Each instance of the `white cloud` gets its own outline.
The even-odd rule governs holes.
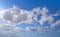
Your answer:
[[[36,7],[38,8],[35,8],[32,10],[33,14],[38,15],[43,14],[41,15],[46,15],[48,11],[49,13],[49,10],[45,7],[39,8],[41,7]]]
[[[49,10],[45,7],[43,7],[41,11],[42,13],[42,15],[46,15],[48,11],[49,13]]]
[[[4,25],[0,24],[0,37],[20,37],[21,35],[20,36],[18,32],[20,32],[24,30],[22,28],[10,25]]]
[[[25,31],[31,31],[30,28],[31,27],[27,27],[26,26]]]
[[[52,22],[54,20],[52,16],[51,15],[47,15],[47,13],[50,11],[45,7],[41,7],[43,8],[37,7],[39,8],[35,8],[31,11],[33,15],[33,19],[36,21],[39,21],[41,25],[45,22],[47,21]],[[39,18],[37,18],[40,14],[40,20],[37,19]]]
[[[36,15],[40,15],[41,13],[41,8],[39,7],[35,8],[32,10],[32,12],[35,16]]]
[[[4,14],[6,10],[0,10],[0,18],[3,18],[3,14]]]
[[[55,21],[57,22],[51,24],[51,27],[54,28],[55,26],[59,26],[60,24],[60,20]]]
[[[29,11],[21,9],[17,8],[19,7],[13,6],[13,7],[5,10],[0,10],[1,13],[0,14],[1,15],[0,18],[1,18],[0,21],[0,33],[1,31],[0,35],[3,35],[1,36],[0,37],[24,37],[24,34],[23,36],[18,34],[22,33],[20,32],[26,30],[19,27],[15,26],[19,23],[32,23],[33,19],[32,21],[32,15]],[[16,25],[14,25],[15,23]],[[4,22],[4,23],[3,24],[3,22]]]
[[[14,6],[12,6],[14,7],[6,10],[8,11],[5,11],[4,15],[3,13],[3,18],[6,20],[10,21],[10,23],[15,24],[23,22],[29,22],[27,23],[32,22],[32,15],[29,11],[20,9],[18,7]]]
[[[25,31],[35,31],[39,33],[46,32],[51,32],[52,30],[52,29],[46,26],[47,27],[26,27]]]
[[[48,13],[49,10],[46,7],[40,8],[39,6],[38,8],[35,8],[33,10],[30,11],[24,10],[23,9],[19,9],[18,7],[14,6],[12,8],[7,9],[7,11],[5,11],[5,13],[3,14],[3,18],[6,20],[10,21],[11,24],[17,24],[17,23],[33,23],[34,22],[34,20],[36,21],[39,21],[40,22],[40,24],[43,24],[44,22],[49,21],[49,22],[52,22],[54,20],[52,16],[49,15],[50,16],[46,15]],[[41,18],[40,21],[38,20],[38,18],[37,18],[39,15],[42,15],[42,16],[40,16]],[[32,18],[33,17],[33,19]],[[33,19],[35,19],[33,20]]]
[[[42,24],[46,22],[47,21],[49,22],[47,23],[51,23],[50,24],[54,22],[55,18],[54,20],[53,16],[49,15],[43,15],[45,16],[41,16],[41,18],[39,22],[41,23],[39,24]]]
[[[39,24],[42,24],[47,21],[47,16],[45,15],[46,16],[41,16],[41,18],[39,22],[41,23]]]
[[[60,16],[60,9],[56,11],[55,12],[52,16]]]
[[[38,27],[37,30],[37,32],[49,32],[53,29],[50,29],[47,27]]]
[[[22,28],[11,25],[4,25],[0,24],[0,30],[12,31],[10,32],[15,31],[19,31],[24,30]]]
[[[9,36],[12,37],[12,36],[16,36],[16,37],[22,37],[22,36],[19,36],[19,34],[17,32],[21,32],[21,31],[37,31],[37,32],[40,32],[40,31],[51,31],[51,29],[47,26],[46,27],[42,27],[44,22],[45,23],[47,20],[49,24],[51,25],[51,27],[55,27],[55,26],[58,26],[60,24],[60,20],[57,20],[55,23],[53,23],[55,19],[54,18],[53,16],[58,16],[59,14],[57,13],[57,14],[47,15],[47,14],[49,11],[46,7],[42,7],[41,9],[39,6],[38,8],[35,8],[31,10],[30,11],[24,10],[19,8],[15,6],[13,6],[13,7],[5,10],[0,10],[0,32],[2,32],[0,34],[2,33],[3,36],[5,36],[6,35],[6,37],[9,37]],[[29,24],[30,23],[31,24],[31,23],[36,23],[36,22],[39,22],[41,26],[38,27],[30,27],[31,26],[27,27],[25,29],[16,26],[18,23],[28,23]],[[39,16],[40,18],[39,18],[40,20],[39,21],[37,17]],[[39,16],[40,14],[41,16]],[[7,35],[6,35],[7,32]],[[37,21],[35,22],[35,21]],[[13,34],[15,34],[13,35]],[[10,35],[8,36],[8,35]],[[16,34],[15,33],[16,33]],[[24,36],[23,37],[24,37]]]
[[[60,13],[56,13],[52,16],[60,16]]]

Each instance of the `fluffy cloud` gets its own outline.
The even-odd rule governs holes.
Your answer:
[[[42,24],[47,21],[50,23],[53,23],[55,19],[54,20],[53,16],[49,15],[50,16],[45,15],[43,16],[41,16],[41,20],[39,21],[41,25]]]
[[[7,11],[5,10],[0,10],[0,18],[3,18],[3,14]]]
[[[51,24],[51,27],[59,26],[60,24],[60,20],[55,21],[57,22]]]
[[[23,31],[25,30],[21,28],[16,26],[16,25],[13,24],[24,23],[32,23],[32,18],[31,20],[32,16],[30,12],[29,14],[29,11],[21,9],[17,8],[19,7],[14,6],[13,7],[5,10],[0,10],[0,16],[1,14],[0,19],[0,34],[1,36],[0,37],[24,37],[24,35],[18,35]]]
[[[32,14],[28,12],[30,11],[20,9],[14,6],[12,7],[14,8],[11,8],[6,11],[5,12],[3,15],[3,17],[4,19],[9,21],[9,22],[13,24],[17,24],[23,22],[32,22]]]
[[[53,14],[49,15],[46,13],[49,13],[49,10],[45,7],[40,8],[40,7],[35,8],[29,11],[21,9],[15,6],[12,6],[14,7],[4,10],[2,10],[0,11],[1,13],[0,19],[2,16],[3,19],[8,21],[12,26],[12,24],[25,23],[30,23],[39,22],[41,24],[39,25],[43,25],[47,20],[49,24],[52,24],[53,23],[55,19],[54,19],[53,15],[55,15],[55,14],[51,15]],[[56,14],[56,15],[57,15],[58,14]]]
[[[1,15],[4,15],[2,16],[4,20],[4,19],[10,22],[10,24],[18,24],[18,23],[22,23],[23,22],[23,23],[32,23],[38,21],[40,22],[40,24],[43,24],[44,22],[49,21],[49,22],[52,22],[53,19],[54,19],[52,16],[49,15],[49,16],[47,14],[49,10],[46,7],[40,8],[39,6],[38,8],[35,8],[33,10],[30,10],[31,11],[23,10],[23,9],[19,9],[18,7],[14,6],[12,8],[6,9],[3,13],[1,12]],[[39,18],[40,17],[40,18]],[[38,20],[39,19],[39,20]]]
[[[23,37],[17,33],[23,31],[23,29],[15,26],[9,25],[4,25],[0,24],[0,37],[21,37],[19,36]]]
[[[53,16],[58,16],[59,14],[60,13],[52,14],[51,15],[47,13],[49,13],[49,10],[45,7],[39,8],[41,7],[35,8],[34,9],[27,11],[29,10],[24,10],[19,8],[15,6],[12,6],[14,7],[4,10],[0,10],[0,31],[1,33],[0,34],[4,37],[4,36],[9,37],[9,36],[12,37],[23,37],[25,36],[21,36],[18,34],[22,31],[37,31],[38,32],[43,31],[41,32],[46,31],[52,31],[52,27],[53,29],[54,27],[59,25],[60,24],[60,20],[57,20],[55,23],[54,20],[55,20]],[[33,23],[33,24],[38,22],[40,26],[36,27],[38,26],[34,27],[31,27],[29,26],[24,29],[20,27],[17,27],[17,24],[26,23],[30,24]],[[47,26],[43,27],[43,23],[45,25],[44,23],[46,22],[47,20],[49,24],[49,26]],[[7,34],[7,35],[4,34],[8,33]],[[15,35],[15,33],[16,33],[16,34]]]

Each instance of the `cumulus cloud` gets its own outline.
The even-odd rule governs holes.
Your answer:
[[[51,27],[59,26],[60,24],[60,20],[55,21],[57,22],[51,24]]]
[[[60,13],[55,13],[53,16],[60,16],[59,14],[60,14]]]
[[[50,15],[46,14],[50,12],[49,11],[46,7],[41,8],[39,7],[37,8],[35,8],[32,10],[33,18],[35,21],[39,21],[41,25],[45,22],[48,21],[50,23],[54,22],[54,19],[52,15]]]
[[[1,14],[2,15],[4,15],[1,17],[4,17],[2,18],[8,21],[9,21],[10,24],[14,24],[23,23],[28,23],[39,22],[40,24],[41,25],[47,21],[49,22],[47,23],[51,23],[50,24],[54,22],[54,17],[51,15],[46,14],[49,13],[49,10],[45,7],[40,8],[40,7],[35,8],[29,11],[21,9],[15,6],[11,7],[13,8],[6,9],[2,14],[2,10],[1,12],[0,10]],[[39,20],[38,21],[38,19],[39,19]]]
[[[14,6],[13,7],[13,8],[8,9],[3,15],[3,17],[4,19],[9,21],[10,23],[15,24],[23,22],[32,22],[32,14],[28,12],[30,11],[19,9],[18,7]]]
[[[23,31],[23,29],[22,28],[10,25],[4,25],[0,24],[0,37],[21,37],[19,36],[23,37],[17,33]]]
[[[13,26],[9,25],[11,26],[7,25],[0,25],[0,30],[5,30],[3,31],[7,30],[5,31],[12,31],[10,32],[14,31],[18,31],[23,30],[21,28]]]
[[[53,16],[49,15],[50,16],[45,15],[43,16],[41,16],[41,20],[39,21],[41,25],[42,24],[47,21],[49,22],[47,23],[53,23],[55,19],[54,20]]]
[[[59,15],[59,13],[56,13],[56,14],[51,14],[51,15],[50,14],[48,16],[49,10],[45,7],[40,8],[40,7],[34,8],[34,9],[28,11],[28,10],[24,10],[17,7],[16,6],[13,6],[13,7],[5,10],[0,10],[0,32],[2,32],[0,33],[1,35],[3,35],[3,37],[5,36],[6,33],[9,34],[9,36],[6,35],[6,37],[9,37],[10,36],[11,37],[13,36],[13,37],[24,37],[24,36],[19,36],[18,32],[21,32],[21,31],[37,31],[37,32],[40,32],[40,31],[51,31],[52,29],[51,28],[54,28],[55,26],[58,26],[60,24],[60,20],[58,20],[55,22],[54,20],[55,20],[53,16],[58,16]],[[31,24],[32,23],[34,24],[34,23],[37,23],[38,22],[40,26],[37,27],[37,26],[36,27],[31,27],[29,26],[24,29],[20,27],[15,26],[18,24],[21,24],[21,23],[28,23],[28,24]],[[47,21],[49,23],[49,26],[45,26],[45,27],[43,27],[43,24],[45,25],[44,23]],[[15,34],[15,33],[17,33]],[[2,34],[1,33],[2,33]],[[14,35],[13,35],[14,34]]]
[[[3,18],[3,14],[4,14],[6,10],[0,10],[0,18]]]
[[[34,21],[39,21],[40,22],[40,24],[43,24],[44,22],[49,21],[49,22],[52,22],[53,19],[55,19],[52,16],[49,15],[49,16],[47,14],[49,10],[46,7],[40,8],[39,6],[38,8],[35,8],[33,10],[30,10],[31,11],[23,10],[23,9],[20,9],[18,7],[14,6],[12,8],[7,9],[4,13],[2,13],[3,14],[3,17],[5,20],[8,20],[11,24],[18,24],[18,23],[22,23],[23,21],[24,23],[33,23]],[[39,18],[39,17],[41,17]],[[39,19],[39,20],[38,20]]]
[[[45,7],[43,7],[41,11],[42,13],[42,15],[46,15],[49,10]]]

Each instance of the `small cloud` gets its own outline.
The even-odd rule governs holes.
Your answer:
[[[49,13],[49,10],[45,7],[43,7],[41,11],[42,13],[42,15],[46,15],[48,11]]]
[[[57,22],[51,24],[51,27],[54,28],[55,26],[59,26],[60,24],[60,20],[55,21]]]

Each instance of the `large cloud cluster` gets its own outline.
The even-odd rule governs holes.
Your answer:
[[[20,9],[14,6],[12,6],[14,7],[9,9],[3,14],[3,18],[6,20],[10,21],[10,23],[15,24],[23,22],[27,22],[31,21],[32,23],[32,18],[31,20],[32,16],[30,12],[29,14],[29,11]]]
[[[57,12],[55,14],[49,14],[49,10],[45,7],[40,8],[39,6],[38,8],[34,8],[34,9],[28,11],[28,10],[23,10],[23,9],[21,9],[15,6],[13,6],[12,8],[6,9],[5,10],[0,10],[0,32],[2,32],[0,33],[1,35],[5,35],[7,33],[9,34],[9,36],[6,35],[6,37],[9,37],[9,36],[12,37],[12,36],[15,37],[16,36],[16,37],[22,37],[22,36],[19,36],[19,32],[21,32],[21,31],[37,31],[37,32],[40,32],[40,31],[52,31],[52,30],[55,26],[59,26],[60,25],[60,19],[59,20],[55,20],[55,18],[53,18],[58,16],[60,17],[59,13],[60,14],[60,12]],[[38,27],[31,27],[30,26],[25,28],[24,30],[23,28],[17,27],[17,24],[21,24],[21,23],[27,23],[27,24],[30,24],[33,23],[33,24],[38,22],[39,23],[39,26]],[[45,26],[44,28],[43,25],[46,25],[46,24],[43,24],[47,22],[49,26]],[[12,35],[10,36],[10,34]],[[38,25],[38,24],[35,24]],[[17,33],[15,34],[15,33]],[[1,33],[2,33],[2,34]],[[14,35],[13,35],[14,34]],[[4,36],[3,37],[4,37]]]

